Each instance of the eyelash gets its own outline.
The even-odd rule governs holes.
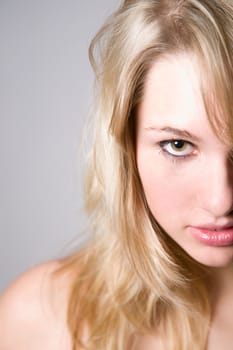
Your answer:
[[[194,146],[191,142],[181,139],[170,139],[168,140],[160,141],[158,145],[159,145],[160,150],[164,156],[168,157],[168,158],[174,162],[186,160],[186,159],[191,157],[194,156],[193,152],[190,153],[186,155],[175,155],[171,153],[168,152],[165,148],[166,145],[173,144],[176,142],[182,142],[187,145],[192,146],[190,147],[194,148]]]

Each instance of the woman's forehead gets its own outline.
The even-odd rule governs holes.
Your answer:
[[[197,67],[195,58],[190,54],[172,54],[174,55],[167,56],[154,63],[154,64],[149,71],[145,83],[143,96],[138,111],[138,115],[143,116],[146,122],[150,123],[156,119],[157,122],[170,122],[170,119],[176,119],[178,124],[181,123],[183,124],[187,118],[196,118],[201,115],[205,115],[205,110],[202,97],[200,85],[200,73]]]

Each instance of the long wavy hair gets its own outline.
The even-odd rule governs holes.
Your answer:
[[[72,282],[67,319],[73,342],[73,350],[81,349],[98,350],[132,350],[139,334],[154,334],[165,335],[167,350],[206,349],[212,309],[208,289],[208,268],[196,262],[190,257],[164,232],[150,212],[139,177],[135,156],[135,121],[138,106],[143,98],[145,80],[152,65],[164,55],[170,55],[182,52],[190,53],[197,59],[200,78],[200,86],[206,111],[212,126],[219,137],[225,142],[232,144],[233,136],[232,100],[233,96],[233,2],[229,0],[125,0],[106,22],[94,38],[90,46],[90,59],[96,75],[96,89],[94,111],[95,124],[93,145],[89,159],[86,186],[86,206],[90,219],[90,229],[93,234],[93,238],[87,247],[65,259],[64,267],[73,271],[75,276]]]

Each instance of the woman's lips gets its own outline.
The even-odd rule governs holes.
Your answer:
[[[199,241],[209,246],[213,246],[220,247],[226,246],[233,245],[233,226],[225,228],[219,229],[196,227],[190,227],[190,233]]]

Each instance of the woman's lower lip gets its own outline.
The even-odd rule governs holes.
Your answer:
[[[228,228],[217,231],[204,228],[196,227],[190,227],[190,231],[193,236],[199,241],[209,246],[217,246],[217,247],[233,245],[233,227]]]

